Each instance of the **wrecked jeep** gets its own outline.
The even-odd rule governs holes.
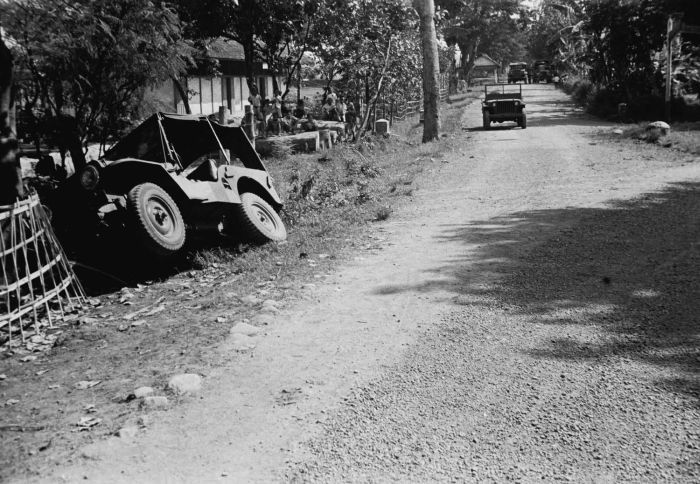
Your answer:
[[[166,257],[178,253],[183,247],[189,232],[209,230],[241,240],[259,243],[286,240],[286,229],[278,213],[283,205],[273,186],[269,173],[241,128],[221,125],[210,121],[206,116],[157,113],[150,117],[107,151],[101,160],[89,162],[75,177],[73,192],[80,191],[81,211],[92,216],[97,225],[124,228],[151,256]]]
[[[514,86],[507,86],[503,84],[484,85],[484,100],[482,104],[483,128],[488,130],[492,122],[514,121],[519,126],[526,130],[527,123],[527,119],[525,111],[525,103],[522,102],[522,84],[517,84],[517,93]]]

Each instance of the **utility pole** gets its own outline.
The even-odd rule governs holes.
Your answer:
[[[433,0],[413,0],[413,5],[420,18],[420,24],[423,64],[423,77],[424,119],[423,135],[422,139],[424,143],[438,138],[440,125],[439,110],[439,64],[436,33],[434,19],[435,9]]]

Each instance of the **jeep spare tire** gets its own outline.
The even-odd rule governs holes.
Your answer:
[[[281,241],[286,240],[287,235],[285,226],[276,210],[266,201],[261,197],[254,193],[250,192],[243,192],[241,195],[241,204],[236,207],[236,219],[239,225],[236,229],[241,235],[243,239],[251,242],[260,244],[272,241]]]
[[[136,236],[147,251],[159,257],[166,257],[176,254],[184,245],[186,234],[185,224],[179,209],[177,205],[169,194],[158,185],[151,183],[143,183],[130,190],[127,197],[127,204],[131,218],[132,226]]]

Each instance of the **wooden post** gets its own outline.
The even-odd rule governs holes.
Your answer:
[[[377,118],[377,107],[376,102],[373,107],[373,121],[372,130],[374,133],[376,124]]]
[[[218,123],[225,126],[228,124],[229,112],[228,108],[225,106],[220,106],[218,112],[217,119]],[[226,149],[223,149],[219,156],[219,160],[220,164],[227,164],[230,159],[230,150]]]
[[[229,111],[227,107],[225,106],[220,106],[218,112],[218,123],[222,125],[227,125],[228,123]]]

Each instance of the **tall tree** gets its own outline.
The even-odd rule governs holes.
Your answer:
[[[446,41],[450,44],[457,44],[462,54],[462,61],[467,78],[471,74],[476,58],[482,53],[486,53],[502,62],[506,62],[522,55],[524,42],[519,39],[520,31],[518,20],[523,10],[520,0],[436,0],[437,5],[445,12],[443,29]]]
[[[420,27],[423,58],[423,75],[424,124],[422,141],[425,143],[438,138],[440,122],[439,111],[439,63],[436,32],[434,19],[435,9],[433,0],[413,0],[413,5],[418,13],[420,20]]]
[[[0,205],[12,204],[16,199],[24,197],[19,161],[17,154],[17,142],[11,127],[11,118],[12,100],[11,93],[12,87],[13,57],[2,36],[2,32],[0,29]]]
[[[412,98],[419,93],[421,65],[419,39],[416,31],[417,19],[413,8],[403,0],[325,0],[320,6],[312,31],[310,49],[318,60],[318,70],[328,85],[332,83],[356,102],[363,100],[366,108],[362,119],[359,139],[368,126],[370,114],[381,99],[393,98],[397,101],[407,98]],[[338,19],[344,19],[339,29]]]
[[[582,31],[583,21],[583,8],[578,0],[543,0],[539,7],[532,12],[532,19],[528,31],[528,49],[533,59],[550,59],[559,65],[561,69],[576,74],[583,74],[586,70],[586,65],[579,62],[581,56],[586,48],[586,38]]]
[[[292,82],[297,76],[301,68],[302,57],[309,47],[310,41],[311,29],[316,19],[319,6],[319,0],[273,1],[269,7],[272,22],[265,25],[259,35],[259,44],[262,59],[267,62],[270,69],[273,73],[273,90],[282,92],[282,98],[286,97]],[[284,90],[278,84],[277,75],[284,74]]]

